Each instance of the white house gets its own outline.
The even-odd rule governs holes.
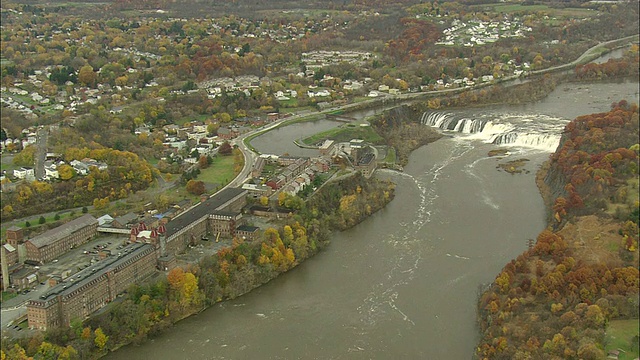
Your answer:
[[[88,166],[84,163],[80,161],[74,160],[72,160],[69,164],[73,167],[77,174],[83,175],[87,175],[89,172],[89,166]]]
[[[57,169],[57,165],[54,163],[49,162],[48,165],[46,162],[44,167],[45,173],[45,178],[50,179],[55,179],[59,178],[59,173]]]
[[[35,180],[35,172],[33,168],[29,167],[22,167],[19,169],[15,169],[13,172],[14,177],[21,179],[31,180]]]

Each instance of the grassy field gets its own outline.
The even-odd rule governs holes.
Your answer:
[[[361,139],[368,143],[376,144],[384,140],[369,126],[362,127],[354,124],[349,124],[349,125],[337,127],[320,133],[315,134],[302,140],[304,144],[311,145],[316,144],[326,139],[331,139],[340,142],[344,142],[353,139]]]
[[[634,319],[630,320],[611,320],[607,329],[605,353],[607,353],[612,350],[621,350],[619,360],[630,360],[638,358],[640,354],[637,340],[634,345],[632,340],[634,336],[637,338],[639,334],[639,327],[640,323],[639,319]]]
[[[183,118],[180,119],[175,122],[176,124],[181,126],[188,122],[195,121],[204,121],[212,117],[209,115],[197,115],[195,116],[190,116]]]
[[[214,184],[226,184],[234,178],[236,174],[234,172],[234,156],[218,156],[213,159],[213,163],[206,169],[202,170],[200,174],[197,179],[204,182]]]
[[[389,146],[387,154],[385,158],[382,162],[389,163],[395,163],[396,161],[396,151],[394,147]]]
[[[4,292],[3,290],[2,295],[2,301],[4,301],[8,300],[17,296],[19,294],[12,292]]]
[[[30,225],[29,229],[34,229],[45,224],[39,224],[38,219],[33,219],[29,221]],[[46,222],[44,223],[47,224],[57,221],[55,218],[55,214],[51,216],[45,217]],[[59,219],[64,220],[70,216],[71,212],[67,212],[59,213]],[[0,235],[4,240],[6,229],[9,227],[3,224],[0,231]],[[12,224],[22,228],[26,228],[26,220],[18,223]],[[77,213],[76,215],[82,215]]]
[[[19,167],[13,164],[5,163],[0,163],[0,170],[5,170],[9,173],[13,171],[12,170],[16,169],[20,168]]]

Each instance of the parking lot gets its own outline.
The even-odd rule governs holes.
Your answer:
[[[100,260],[100,252],[113,255],[117,255],[119,251],[128,240],[127,236],[116,234],[109,234],[107,235],[98,233],[98,236],[89,242],[71,250],[57,259],[40,267],[39,272],[39,277],[40,281],[45,281],[54,275],[65,277],[74,274],[82,269],[87,267]]]

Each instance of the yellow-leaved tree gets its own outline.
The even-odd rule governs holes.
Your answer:
[[[101,351],[105,348],[106,345],[109,338],[108,335],[107,337],[99,326],[94,332],[95,336],[94,342],[97,348]]]

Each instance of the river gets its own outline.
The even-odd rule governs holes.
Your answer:
[[[490,143],[498,137],[488,130],[501,128],[507,132],[520,132],[520,142],[538,122],[546,123],[539,136],[548,140],[549,130],[560,131],[566,122],[578,115],[607,111],[612,101],[622,99],[638,103],[638,82],[624,82],[615,84],[562,84],[543,101],[532,104],[432,113],[424,117],[462,123],[463,119],[484,119],[482,126],[475,126],[480,132],[446,131],[451,135],[414,151],[404,172],[378,171],[378,176],[392,179],[398,184],[395,199],[385,208],[353,229],[332,235],[332,242],[327,249],[286,274],[240,298],[222,303],[179,323],[168,332],[140,346],[129,346],[109,355],[109,359],[471,359],[478,336],[475,321],[475,307],[479,286],[491,282],[503,266],[526,248],[527,239],[535,238],[545,226],[545,210],[534,181],[535,172],[555,147],[544,140],[529,146],[520,143],[504,144],[512,154],[505,159],[489,158],[486,152],[499,146]],[[277,130],[277,137],[253,144],[263,153],[287,152],[298,155],[296,146],[287,145],[304,134],[299,127],[308,125],[295,125]],[[527,158],[524,173],[512,175],[496,169],[498,162]],[[314,131],[332,124],[322,121],[303,130]]]

